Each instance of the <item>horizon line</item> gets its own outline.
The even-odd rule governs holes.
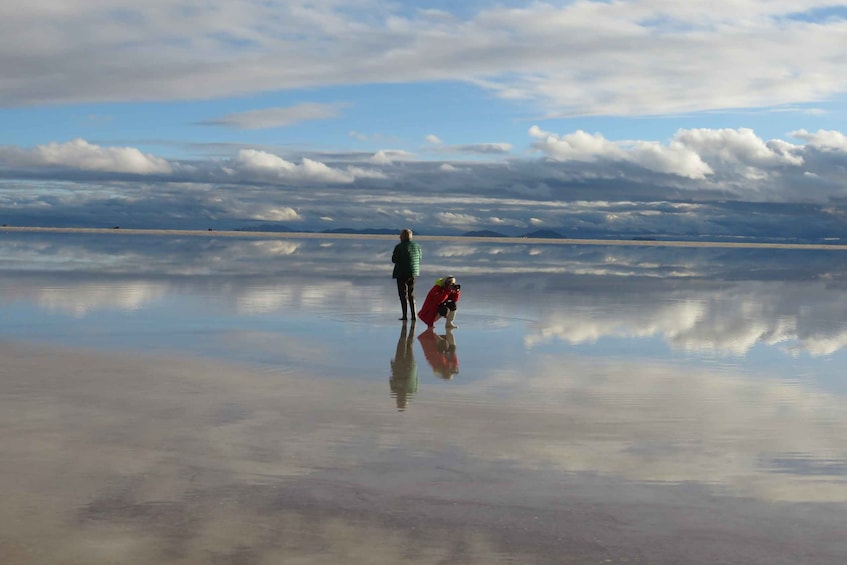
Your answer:
[[[552,245],[643,246],[741,248],[821,250],[847,251],[847,244],[738,242],[671,240],[635,239],[612,239],[538,238],[503,236],[417,235],[413,239],[425,241],[454,240],[491,243],[497,242]],[[29,233],[63,233],[161,235],[203,236],[210,237],[216,236],[250,238],[335,239],[376,239],[393,240],[399,236],[395,234],[342,233],[312,232],[274,232],[223,230],[201,230],[122,228],[79,228],[32,226],[0,226],[0,232]]]

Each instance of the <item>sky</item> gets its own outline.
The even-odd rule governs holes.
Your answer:
[[[847,230],[847,59],[847,7],[829,2],[796,0],[680,2],[662,0],[525,2],[476,0],[423,2],[366,0],[203,2],[151,0],[142,4],[120,0],[43,1],[0,5],[0,219],[8,225],[215,229],[273,226],[302,231],[406,227],[429,234],[492,230],[513,236],[549,229],[566,236],[632,236],[836,240]]]

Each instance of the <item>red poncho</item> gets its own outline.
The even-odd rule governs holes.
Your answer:
[[[438,309],[441,304],[448,300],[452,300],[458,303],[460,296],[460,289],[452,288],[446,288],[437,283],[432,287],[427,296],[422,307],[418,313],[418,318],[429,326],[432,326],[438,316]]]

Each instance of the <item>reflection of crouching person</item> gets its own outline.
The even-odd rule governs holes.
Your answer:
[[[445,328],[456,328],[454,321],[461,292],[460,287],[453,276],[448,276],[437,280],[435,284],[429,292],[421,309],[418,314],[418,318],[427,324],[428,328],[432,328],[437,320],[443,317],[446,318]]]

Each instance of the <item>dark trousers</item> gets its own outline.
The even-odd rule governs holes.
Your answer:
[[[403,318],[407,318],[409,305],[411,306],[411,316],[414,320],[416,316],[415,309],[415,298],[414,293],[415,277],[399,277],[396,279],[397,283],[398,293],[402,309]]]

